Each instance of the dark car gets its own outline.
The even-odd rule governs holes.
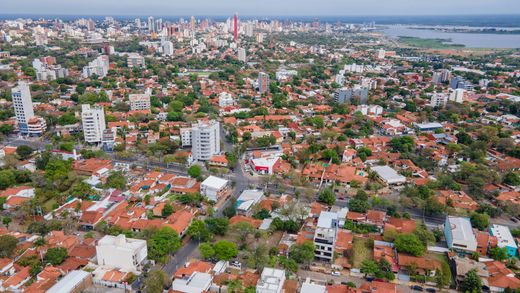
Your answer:
[[[411,285],[411,289],[415,291],[420,291],[422,292],[424,290],[423,287],[417,285],[413,285],[412,287]]]
[[[426,292],[435,293],[437,292],[436,289],[432,288],[426,288]]]
[[[375,278],[370,276],[367,276],[366,279],[368,282],[372,282]]]
[[[515,217],[511,217],[510,220],[516,223],[518,223],[518,221]]]

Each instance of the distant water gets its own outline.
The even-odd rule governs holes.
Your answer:
[[[470,33],[446,32],[428,29],[417,29],[402,25],[390,25],[382,32],[391,37],[395,37],[396,38],[401,36],[414,37],[426,39],[450,39],[452,44],[461,44],[468,48],[520,48],[520,34],[492,34]]]
[[[376,16],[370,15],[318,16],[290,16],[276,15],[256,16],[240,15],[240,19],[272,19],[298,21],[302,21],[306,22],[318,19],[322,22],[334,23],[338,22],[347,23],[366,23],[373,22],[388,25],[392,24],[419,25],[446,25],[496,27],[520,27],[520,14],[505,15],[439,15],[427,16],[429,15],[413,16],[408,15],[400,16],[384,16],[380,15]],[[21,14],[12,14],[0,13],[0,19],[30,18],[34,19],[43,18],[58,18],[66,20],[76,19],[82,17],[96,19],[103,19],[104,15],[77,15]],[[176,22],[179,18],[189,19],[190,15],[154,15],[154,17]],[[233,12],[228,15],[195,15],[198,19],[207,18],[217,20],[223,20],[231,16]],[[143,19],[149,15],[105,15],[111,16],[117,19],[133,19],[139,17]]]

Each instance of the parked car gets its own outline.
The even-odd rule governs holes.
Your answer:
[[[333,272],[332,270],[331,275],[336,276],[341,276],[340,272],[334,271]]]
[[[424,290],[423,287],[417,285],[413,285],[412,284],[411,289],[415,291],[419,291],[422,292]]]
[[[437,292],[436,289],[432,288],[426,288],[426,292],[435,293]]]

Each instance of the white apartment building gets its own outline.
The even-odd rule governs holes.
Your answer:
[[[283,291],[283,287],[285,282],[285,271],[283,270],[265,267],[262,272],[260,279],[256,286],[256,293],[280,293]]]
[[[106,128],[104,110],[102,107],[97,107],[91,108],[90,104],[83,104],[82,107],[82,114],[81,112],[83,130],[84,134],[84,138],[87,143],[98,143],[102,142],[103,137],[103,133]]]
[[[173,56],[174,52],[174,46],[172,42],[170,41],[163,41],[161,44],[164,57],[165,56]]]
[[[223,92],[219,94],[219,107],[226,107],[231,106],[235,104],[235,100],[234,100],[232,95],[231,94],[226,92]]]
[[[135,273],[140,271],[147,259],[147,245],[145,240],[128,238],[123,234],[116,236],[107,235],[100,239],[96,247],[96,254],[98,265],[110,268],[116,268],[121,270]]]
[[[21,134],[25,135],[29,134],[28,125],[29,121],[35,116],[33,106],[29,85],[24,82],[19,82],[17,87],[12,88],[12,98],[16,119],[18,124],[18,128]]]
[[[220,126],[218,121],[211,120],[209,121],[200,121],[196,124],[192,125],[192,128],[184,128],[180,130],[182,146],[192,146],[192,154],[194,160],[205,161],[209,160],[212,156],[220,153]]]
[[[448,95],[447,95],[443,93],[434,93],[430,99],[430,106],[435,108],[436,107],[440,108],[444,108],[446,105],[448,101]]]
[[[143,68],[146,66],[145,59],[144,57],[136,53],[128,53],[127,60],[127,66],[130,68],[139,67]]]
[[[104,77],[108,74],[109,66],[109,57],[106,55],[102,55],[93,60],[94,61],[89,62],[87,66],[83,67],[83,72],[82,74],[83,78],[87,78],[95,74],[99,77],[103,78]]]
[[[238,60],[242,62],[247,62],[247,54],[245,49],[243,48],[238,48]]]
[[[465,90],[460,88],[458,89],[450,89],[450,91],[449,100],[458,103],[463,103],[464,100]]]
[[[146,94],[131,94],[129,95],[130,109],[133,110],[148,110],[151,108],[150,99],[150,95]]]

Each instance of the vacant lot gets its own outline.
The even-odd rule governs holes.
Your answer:
[[[366,238],[356,237],[353,239],[352,266],[354,268],[360,268],[363,261],[367,259],[372,259],[373,257],[373,240]]]

